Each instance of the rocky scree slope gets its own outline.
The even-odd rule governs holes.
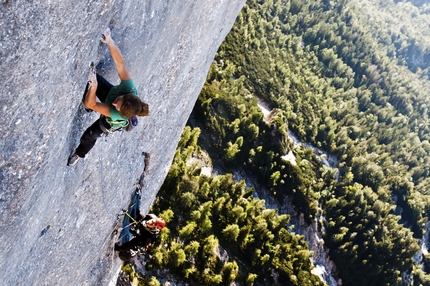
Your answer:
[[[121,264],[112,251],[113,240],[111,235],[115,222],[115,215],[126,206],[137,182],[143,184],[142,211],[148,211],[169,168],[179,137],[202,86],[216,50],[228,32],[245,1],[241,0],[128,1],[121,0],[75,1],[61,1],[3,0],[0,5],[0,73],[2,80],[0,103],[0,132],[1,136],[0,177],[0,271],[4,285],[106,285]],[[88,65],[92,60],[99,64],[99,72],[114,84],[119,82],[109,51],[99,40],[102,30],[107,26],[111,27],[113,37],[123,54],[128,68],[134,77],[140,97],[150,105],[150,117],[139,118],[139,125],[131,132],[117,132],[98,142],[92,151],[74,167],[66,167],[67,157],[76,147],[83,132],[98,117],[95,112],[87,113],[79,106],[88,73]],[[145,152],[150,154],[149,164],[145,166]]]

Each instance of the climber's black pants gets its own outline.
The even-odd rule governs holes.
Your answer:
[[[113,85],[110,83],[103,77],[98,74],[96,74],[98,83],[98,86],[96,91],[96,95],[100,101],[104,103],[109,92]]]
[[[105,132],[101,128],[100,124],[102,124],[109,130],[110,126],[106,121],[104,117],[102,117],[98,119],[85,131],[80,140],[80,144],[77,148],[75,152],[79,157],[84,158],[87,153],[92,149],[96,142],[98,138],[102,136]]]
[[[118,244],[116,247],[117,250],[137,250],[139,246],[140,247],[146,248],[151,242],[152,244],[152,240],[149,238],[137,236],[120,246]]]
[[[97,120],[85,131],[80,140],[80,144],[77,148],[75,152],[79,157],[84,158],[87,153],[92,149],[96,142],[99,137],[101,137],[104,132],[99,124],[102,124],[106,129],[110,129],[110,125],[106,121],[104,117],[102,117]],[[113,86],[104,78],[97,73],[98,88],[97,86],[96,95],[101,102],[105,102],[107,96],[110,90]]]

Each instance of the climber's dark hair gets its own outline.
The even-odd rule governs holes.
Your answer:
[[[130,118],[137,115],[138,116],[148,116],[149,114],[149,109],[148,104],[144,103],[140,98],[131,93],[123,95],[123,103],[120,110],[120,115],[125,118]]]

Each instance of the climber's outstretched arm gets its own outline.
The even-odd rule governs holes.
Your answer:
[[[111,37],[110,29],[106,27],[106,30],[102,33],[103,37],[100,41],[108,45],[111,55],[113,59],[119,76],[121,80],[127,80],[132,79],[131,75],[130,74],[126,69],[123,57],[119,49],[116,45],[114,41]]]
[[[96,97],[96,92],[98,85],[97,78],[95,73],[90,74],[89,83],[89,88],[87,93],[85,97],[85,102],[84,102],[86,107],[102,114],[108,117],[110,117],[110,108],[107,104],[99,102],[97,102]]]

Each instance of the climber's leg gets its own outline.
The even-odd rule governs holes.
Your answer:
[[[104,103],[108,94],[110,90],[113,86],[112,84],[108,82],[105,78],[98,74],[96,74],[97,78],[98,86],[96,91],[96,95],[100,101]]]
[[[97,140],[104,132],[99,124],[103,124],[106,128],[109,128],[108,124],[104,119],[103,117],[97,120],[85,131],[80,140],[80,145],[79,145],[74,153],[75,154],[81,158],[84,158],[87,153],[92,149],[95,144]]]

